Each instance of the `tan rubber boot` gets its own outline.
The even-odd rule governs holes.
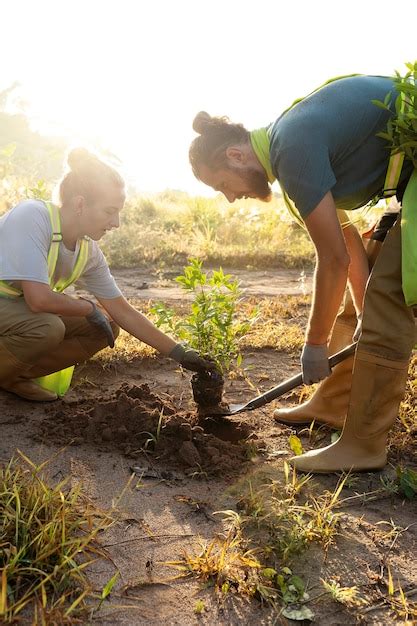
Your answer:
[[[21,362],[0,343],[0,388],[7,391],[15,394],[24,399],[39,402],[52,401],[57,399],[57,394],[43,389],[33,382],[23,378],[24,373],[32,366]]]
[[[327,425],[338,430],[342,428],[347,411],[351,386],[352,372],[354,357],[352,356],[333,368],[331,375],[322,381],[312,396],[305,402],[294,407],[276,409],[273,414],[275,420],[282,423],[291,425],[306,424],[314,420],[319,423]],[[355,327],[341,321],[336,321],[329,346],[329,354],[334,354],[352,342],[352,337]]]
[[[394,361],[364,352],[357,352],[352,385],[351,398],[343,432],[338,441],[324,448],[310,451],[290,459],[290,463],[300,472],[327,473],[343,471],[369,471],[383,468],[387,460],[386,449],[387,435],[397,416],[399,405],[403,397],[407,380],[408,368],[408,361]]]

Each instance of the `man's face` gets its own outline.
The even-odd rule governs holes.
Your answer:
[[[256,198],[268,202],[271,198],[271,190],[266,173],[248,165],[238,165],[240,166],[229,165],[214,171],[203,165],[199,171],[199,177],[201,181],[214,189],[224,194],[228,201],[232,203],[237,199],[246,198]]]

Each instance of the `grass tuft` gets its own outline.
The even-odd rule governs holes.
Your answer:
[[[46,483],[43,475],[47,462],[37,466],[19,451],[20,459],[14,458],[0,470],[0,568],[1,572],[0,591],[0,616],[4,623],[11,623],[26,609],[30,609],[36,616],[36,623],[73,623],[86,611],[86,598],[92,593],[84,569],[102,555],[96,540],[98,533],[111,523],[110,517],[101,515],[101,520],[82,495],[79,486],[70,489],[66,478],[53,487]]]

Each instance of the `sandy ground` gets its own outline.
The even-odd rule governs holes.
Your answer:
[[[26,402],[0,391],[0,461],[7,461],[19,448],[35,462],[51,458],[50,474],[53,478],[69,475],[74,483],[81,482],[86,493],[99,507],[108,508],[120,495],[135,467],[142,468],[119,501],[120,520],[101,538],[112,560],[97,562],[90,574],[94,587],[99,591],[118,567],[122,575],[111,597],[94,620],[98,624],[140,625],[145,624],[187,625],[290,624],[272,608],[232,595],[221,603],[211,589],[204,588],[195,580],[172,580],[176,572],[163,564],[179,557],[183,550],[197,550],[199,538],[209,540],[223,528],[217,511],[235,508],[240,483],[245,476],[256,476],[263,472],[282,474],[283,459],[292,455],[287,442],[292,429],[275,423],[271,416],[277,402],[255,411],[242,414],[216,430],[211,427],[190,432],[196,425],[188,373],[183,373],[166,358],[138,359],[129,363],[118,361],[116,352],[112,366],[104,369],[95,361],[77,368],[72,388],[63,400],[47,405]],[[313,605],[317,623],[324,626],[348,624],[385,624],[402,623],[382,600],[381,574],[385,578],[389,564],[395,581],[412,594],[417,588],[417,542],[416,503],[386,494],[373,501],[355,497],[345,509],[340,534],[326,555],[320,547],[314,547],[294,560],[292,567],[314,590],[321,578],[338,580],[342,586],[358,585],[362,594],[374,603],[364,609],[349,609],[324,597]],[[243,402],[298,372],[297,358],[272,350],[259,350],[244,353],[248,377],[226,382],[227,401]],[[182,297],[181,291],[166,277],[156,277],[130,270],[114,272],[127,297],[168,300]],[[274,297],[282,293],[298,293],[311,279],[301,280],[299,273],[253,272],[239,275],[248,292]],[[158,400],[174,412],[157,452],[137,453],[129,426],[135,419],[146,430],[154,426]],[[394,463],[381,473],[362,474],[351,489],[351,495],[379,488],[381,474],[392,478],[395,474]],[[314,478],[318,492],[336,487],[337,476]],[[390,521],[400,531],[395,535],[381,532],[381,521]],[[249,442],[259,450],[255,458],[249,459],[244,448]],[[199,616],[194,610],[198,599],[204,599],[205,609]],[[305,446],[310,447],[305,432],[298,433]],[[131,586],[127,596],[120,593],[124,585]],[[330,432],[324,432],[323,444],[330,441]],[[154,399],[143,408],[143,397]],[[407,459],[407,466],[413,466],[413,459]],[[237,443],[243,432],[244,443]]]

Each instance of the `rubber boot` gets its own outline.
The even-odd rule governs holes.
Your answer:
[[[53,401],[57,399],[57,394],[43,389],[33,382],[24,378],[24,374],[32,366],[21,362],[0,343],[0,388],[27,400],[40,402]]]
[[[310,473],[327,473],[343,471],[368,471],[381,469],[385,466],[387,459],[386,449],[387,435],[398,414],[399,405],[404,395],[408,372],[408,361],[395,361],[371,354],[357,351],[353,376],[351,398],[343,432],[338,441],[324,448],[313,450],[296,457],[291,457],[290,462],[297,470]]]
[[[351,385],[354,356],[353,355],[333,368],[331,375],[320,383],[313,395],[305,402],[294,407],[276,409],[273,414],[275,420],[290,425],[307,424],[314,420],[319,423],[327,425],[337,430],[342,428],[347,412]],[[343,321],[336,321],[329,346],[329,354],[334,354],[352,342],[352,337],[355,327]]]

